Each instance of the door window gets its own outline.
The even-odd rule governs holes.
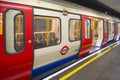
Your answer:
[[[90,33],[91,21],[90,19],[86,19],[85,22],[85,38],[88,39],[90,38]]]

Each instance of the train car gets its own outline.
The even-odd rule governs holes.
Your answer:
[[[118,40],[118,35],[119,37],[118,33],[119,35],[118,26],[118,22],[116,21],[110,21],[109,24],[109,33],[108,31],[109,34],[107,43],[109,44],[110,43]]]
[[[116,21],[114,21],[114,29],[115,33],[114,31],[114,36],[113,40],[116,41],[117,41],[118,37],[117,39],[118,35],[118,22]]]
[[[118,22],[118,31],[117,40],[120,40],[120,22]]]
[[[119,19],[113,19],[113,16],[108,15],[79,5],[64,1],[64,0],[59,1],[53,0],[28,0],[30,1],[24,0],[1,0],[0,3],[0,45],[1,43],[0,50],[0,79],[3,80],[28,80],[44,73],[59,66],[71,61],[72,60],[83,57],[99,49],[103,46],[104,46],[110,41],[114,39],[118,39],[119,41],[120,35],[120,26]],[[118,27],[118,31],[114,26],[114,25]],[[113,21],[117,21],[116,25]],[[119,32],[114,33],[115,30]]]

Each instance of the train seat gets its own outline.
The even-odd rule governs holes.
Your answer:
[[[50,44],[51,45],[56,45],[57,43],[57,39],[55,35],[55,32],[51,32],[50,35],[50,40],[49,38]]]

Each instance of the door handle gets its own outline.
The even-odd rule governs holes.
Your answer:
[[[31,44],[32,42],[32,40],[28,40],[28,44]]]

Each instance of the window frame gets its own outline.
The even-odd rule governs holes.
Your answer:
[[[81,19],[71,18],[68,20],[68,36],[69,42],[75,42],[81,40],[82,36],[81,32],[82,30],[82,20]],[[80,22],[80,39],[76,40],[72,40],[74,41],[70,40],[70,21],[72,20],[79,20]]]

